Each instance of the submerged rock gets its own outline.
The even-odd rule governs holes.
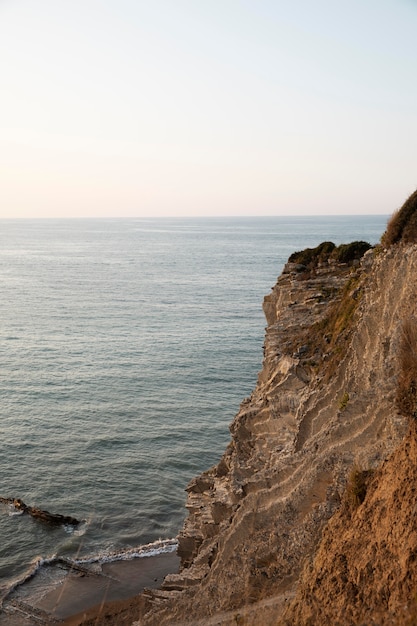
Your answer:
[[[59,524],[77,526],[82,522],[72,516],[68,516],[52,513],[48,511],[26,505],[20,498],[8,498],[0,497],[0,502],[13,505],[16,510],[29,515],[34,518],[51,525],[61,525]]]

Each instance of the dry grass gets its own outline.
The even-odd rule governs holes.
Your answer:
[[[381,239],[381,243],[386,247],[389,247],[401,241],[405,243],[417,243],[417,189],[406,201],[400,209],[393,214],[388,223],[387,228]]]
[[[346,350],[354,323],[355,315],[362,296],[361,283],[361,272],[355,268],[355,261],[361,258],[365,252],[371,248],[370,244],[362,241],[356,241],[349,244],[343,244],[337,247],[330,242],[324,242],[313,249],[307,249],[290,255],[289,262],[300,263],[303,278],[309,279],[311,273],[315,273],[317,266],[326,260],[335,263],[333,270],[335,274],[341,277],[346,275],[346,282],[340,290],[322,288],[322,297],[320,301],[330,301],[326,317],[308,327],[302,334],[297,336],[297,342],[287,347],[295,352],[301,342],[306,348],[302,363],[305,367],[309,367],[316,373],[321,373],[326,383],[335,373],[340,363],[341,356]]]
[[[351,511],[357,509],[363,502],[365,498],[370,480],[373,474],[373,470],[364,470],[359,465],[355,464],[350,471],[346,487],[346,502]]]
[[[349,396],[348,392],[345,391],[341,399],[339,406],[339,410],[342,411],[347,407],[349,400]]]
[[[303,329],[292,341],[287,343],[286,347],[290,353],[295,352],[301,344],[305,347],[301,363],[306,368],[313,374],[322,376],[324,385],[335,375],[339,368],[341,359],[346,352],[355,325],[356,313],[362,297],[361,280],[361,271],[346,268],[346,283],[338,290],[333,291],[329,294],[323,294],[323,300],[329,300],[327,314],[324,318]]]
[[[399,352],[399,373],[396,400],[398,410],[403,415],[415,419],[417,418],[417,320],[414,318],[408,318],[403,322]]]
[[[338,369],[341,357],[346,351],[354,324],[355,314],[361,299],[360,276],[359,272],[354,272],[347,281],[341,291],[340,296],[330,306],[326,317],[309,328],[305,341],[310,351],[306,356],[314,356],[324,377],[324,382],[329,381]]]

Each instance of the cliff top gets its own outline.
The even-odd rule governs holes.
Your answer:
[[[387,228],[381,239],[382,243],[385,247],[389,247],[401,241],[408,244],[417,242],[417,190],[410,195],[401,208],[394,213],[388,223]]]

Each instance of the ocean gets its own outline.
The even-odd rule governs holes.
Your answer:
[[[265,323],[261,302],[274,284],[290,253],[329,240],[337,244],[360,239],[376,244],[385,228],[388,216],[341,216],[337,217],[299,217],[159,219],[0,220],[0,357],[0,498],[21,498],[25,504],[83,520],[81,526],[47,526],[5,504],[0,505],[0,598],[45,563],[62,558],[75,561],[131,558],[175,549],[175,538],[185,518],[185,487],[192,477],[218,462],[230,438],[228,428],[243,399],[253,391],[261,365]]]

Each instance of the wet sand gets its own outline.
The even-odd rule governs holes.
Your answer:
[[[100,571],[70,571],[58,585],[42,594],[35,596],[31,599],[29,594],[24,603],[13,599],[5,604],[4,609],[10,618],[20,615],[21,625],[34,624],[30,619],[36,616],[40,623],[63,623],[73,626],[80,624],[89,617],[95,617],[94,622],[100,624],[99,614],[105,609],[105,603],[128,601],[142,592],[144,588],[155,588],[160,587],[166,574],[178,571],[180,561],[175,552],[148,557],[136,558],[125,561],[118,561],[103,564]],[[30,590],[31,580],[26,583]]]

